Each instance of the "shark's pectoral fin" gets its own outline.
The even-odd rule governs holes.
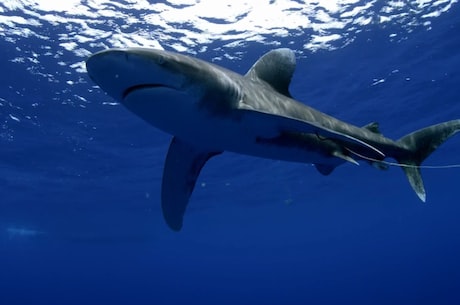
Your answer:
[[[183,218],[190,196],[193,190],[198,176],[205,163],[212,157],[222,152],[212,152],[198,149],[174,136],[170,145],[167,155],[164,167],[162,185],[162,209],[165,220],[169,227],[173,230],[178,231],[182,228]]]

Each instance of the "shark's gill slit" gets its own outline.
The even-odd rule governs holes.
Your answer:
[[[162,88],[162,87],[166,88],[170,88],[169,87],[163,84],[139,84],[141,85],[137,85],[129,87],[125,90],[124,90],[122,95],[122,99],[124,99],[130,94],[135,91],[143,89]]]

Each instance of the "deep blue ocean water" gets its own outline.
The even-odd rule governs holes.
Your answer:
[[[228,153],[212,159],[202,171],[188,208],[183,229],[180,233],[170,231],[164,223],[160,209],[160,186],[163,164],[170,136],[148,125],[113,101],[92,83],[85,73],[71,66],[86,57],[62,50],[63,33],[74,31],[65,24],[42,23],[35,35],[16,35],[6,22],[0,24],[0,305],[25,304],[460,304],[460,209],[458,195],[460,168],[422,170],[427,192],[427,204],[422,204],[411,189],[402,171],[393,167],[386,171],[380,171],[366,164],[342,166],[325,178],[309,165],[269,160]],[[290,91],[296,99],[357,126],[378,120],[383,134],[394,139],[420,128],[460,117],[460,6],[456,3],[430,21],[430,25],[407,28],[398,23],[371,25],[355,32],[355,37],[340,46],[315,50],[301,49],[311,33],[277,39],[281,46],[301,50]],[[244,74],[258,58],[275,46],[251,41],[226,51],[240,56],[216,60],[223,52],[217,40],[207,43],[208,49],[194,55]],[[460,140],[458,136],[449,140],[426,160],[425,165],[460,164]],[[99,37],[80,43],[82,48],[93,52],[103,49],[98,43],[108,37]],[[3,17],[25,14],[21,10],[2,10]],[[160,41],[166,50],[172,50],[172,46]]]

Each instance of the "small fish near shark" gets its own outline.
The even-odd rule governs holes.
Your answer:
[[[90,78],[105,92],[148,123],[173,136],[166,158],[162,179],[161,204],[165,221],[172,230],[179,231],[182,227],[184,214],[199,173],[209,159],[225,151],[230,151],[264,158],[314,164],[321,174],[328,175],[338,166],[347,162],[358,164],[359,160],[368,162],[380,169],[387,168],[386,158],[395,159],[400,165],[419,199],[425,202],[426,194],[420,171],[420,165],[434,150],[450,137],[460,131],[460,118],[421,129],[394,141],[380,134],[377,122],[362,127],[354,126],[312,108],[293,99],[288,89],[296,66],[294,51],[286,48],[275,49],[262,56],[244,76],[211,63],[189,56],[162,50],[142,48],[106,49],[87,58],[86,66]]]

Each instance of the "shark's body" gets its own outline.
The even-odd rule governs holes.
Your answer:
[[[425,191],[418,167],[425,158],[449,137],[460,130],[460,120],[450,121],[422,129],[395,141],[381,135],[375,122],[360,128],[327,115],[294,100],[289,93],[288,87],[295,69],[295,56],[290,49],[276,49],[262,56],[244,76],[207,62],[188,56],[160,50],[132,48],[128,49],[111,49],[94,54],[86,61],[89,76],[107,93],[150,124],[174,136],[169,149],[164,169],[162,188],[162,208],[166,222],[174,230],[181,230],[183,216],[198,175],[208,159],[224,151],[231,151],[266,158],[314,164],[321,173],[327,175],[336,167],[345,162],[358,163],[354,160],[366,160],[380,168],[385,168],[384,158],[391,157],[401,163],[411,185],[421,200],[425,201]]]

